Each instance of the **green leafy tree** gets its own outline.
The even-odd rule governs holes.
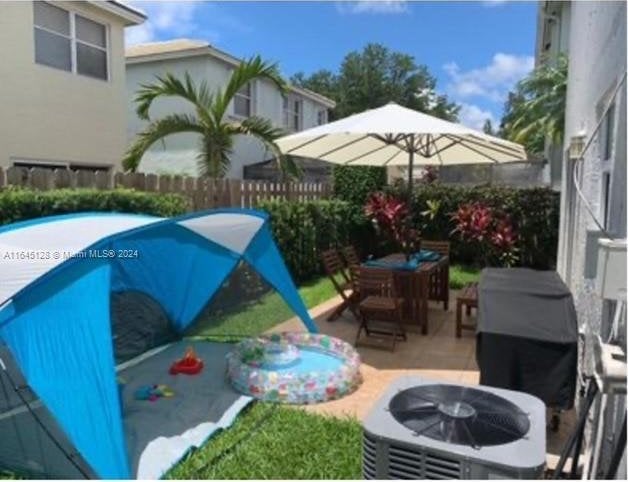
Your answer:
[[[568,62],[566,55],[559,55],[554,63],[547,62],[541,65],[518,83],[514,91],[510,93],[505,105],[501,126],[501,133],[503,137],[523,144],[529,153],[535,155],[542,155],[546,139],[557,144],[563,141],[564,129],[564,122],[567,84]]]
[[[492,123],[490,119],[486,119],[486,120],[483,126],[483,132],[489,135],[495,135],[495,132]]]
[[[429,72],[426,66],[417,64],[412,56],[392,51],[379,44],[369,44],[360,52],[352,52],[346,55],[337,74],[327,70],[321,70],[306,77],[303,73],[298,73],[290,79],[293,84],[316,91],[333,99],[337,104],[330,116],[331,120],[340,118],[369,109],[379,107],[391,101],[412,109],[427,113],[448,120],[457,120],[459,106],[449,101],[447,97],[436,93],[436,80]]]
[[[298,169],[291,159],[283,156],[274,141],[284,133],[281,129],[274,127],[268,119],[252,116],[240,121],[234,121],[228,118],[228,107],[237,92],[256,79],[267,79],[279,88],[283,95],[286,91],[286,83],[279,74],[277,65],[264,62],[258,55],[243,62],[233,71],[229,80],[225,87],[211,92],[205,81],[197,85],[187,71],[182,80],[169,73],[162,77],[158,76],[156,82],[142,85],[135,97],[137,115],[142,119],[150,121],[144,130],[138,134],[136,140],[127,152],[122,162],[125,169],[131,171],[136,170],[145,152],[155,143],[177,133],[191,132],[199,135],[199,149],[198,160],[200,174],[213,177],[223,177],[229,169],[235,136],[244,135],[256,138],[270,151],[274,154],[282,171],[288,175],[293,177],[298,175]],[[164,97],[177,97],[186,100],[193,108],[193,113],[174,113],[155,120],[150,118],[149,111],[155,100]]]

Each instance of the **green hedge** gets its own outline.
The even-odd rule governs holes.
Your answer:
[[[346,201],[357,206],[363,206],[369,194],[376,191],[383,189],[387,182],[386,168],[373,166],[345,166],[339,165],[334,167],[332,172],[333,184],[333,191],[336,199]]]
[[[452,241],[452,260],[456,262],[474,264],[481,258],[468,244],[461,241],[457,235],[451,233],[455,227],[450,217],[460,204],[480,201],[492,207],[502,210],[510,216],[518,234],[519,265],[539,269],[551,269],[555,267],[557,250],[560,194],[548,188],[515,188],[490,186],[462,187],[436,183],[420,186],[414,191],[412,210],[415,222],[424,224],[425,220],[420,214],[428,209],[427,201],[437,201],[441,204],[434,219],[426,224],[422,231],[422,237],[426,239],[447,240]],[[402,188],[388,188],[401,196],[406,195]]]
[[[42,191],[18,188],[7,188],[0,191],[0,225],[45,216],[86,211],[109,211],[144,214],[163,216],[172,216],[184,213],[187,207],[187,199],[177,194],[148,193],[125,189],[106,190],[86,189],[62,189]]]
[[[357,244],[362,237],[373,239],[370,226],[362,215],[359,209],[347,202],[335,200],[298,202],[278,201],[263,201],[256,207],[269,213],[274,237],[290,271],[295,280],[303,281],[321,273],[320,253],[331,247],[339,247],[353,242],[358,248],[365,249],[363,243]]]

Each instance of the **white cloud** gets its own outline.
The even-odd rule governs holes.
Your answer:
[[[345,14],[360,14],[364,13],[383,14],[398,14],[408,12],[408,6],[406,0],[359,0],[357,1],[344,1],[336,2],[336,7],[339,12]]]
[[[198,33],[199,27],[195,20],[195,16],[197,9],[201,6],[201,2],[187,2],[131,1],[127,1],[126,3],[133,7],[143,11],[148,17],[147,21],[138,26],[127,28],[125,31],[125,43],[128,45],[153,41],[159,37],[159,34],[166,34],[170,37],[177,37],[194,35]]]
[[[509,2],[507,1],[509,0],[484,0],[480,3],[484,6],[489,7],[494,7],[502,5]]]
[[[482,130],[486,120],[490,120],[494,128],[498,127],[499,122],[491,111],[482,109],[475,104],[462,103],[459,115],[459,121],[466,126],[473,129]]]
[[[447,86],[447,92],[454,97],[465,99],[473,97],[480,97],[496,102],[505,102],[508,91],[512,89],[515,83],[531,71],[534,66],[534,58],[530,56],[520,56],[503,53],[496,53],[488,65],[463,72],[455,62],[446,63],[443,67],[450,78],[450,82]]]
[[[170,39],[178,37],[184,37],[201,38],[212,43],[217,43],[220,36],[218,30],[241,33],[249,31],[248,27],[237,19],[221,11],[220,4],[207,2],[193,1],[144,1],[135,0],[124,2],[142,11],[148,16],[148,20],[141,25],[125,29],[125,44],[130,45],[153,41],[159,39]],[[201,8],[204,14],[203,22],[199,21]],[[212,25],[207,25],[208,18]]]

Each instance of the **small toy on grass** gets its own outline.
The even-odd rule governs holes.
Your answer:
[[[174,362],[171,366],[169,372],[171,375],[182,374],[194,375],[200,373],[203,368],[203,362],[196,354],[192,346],[187,348],[184,357]]]
[[[166,385],[148,385],[140,387],[136,390],[134,395],[136,400],[147,400],[153,402],[160,398],[165,397],[170,397],[174,396],[174,392]]]

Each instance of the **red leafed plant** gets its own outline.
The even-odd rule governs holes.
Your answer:
[[[409,210],[406,203],[400,200],[395,196],[381,192],[375,192],[369,196],[364,207],[364,212],[367,218],[372,221],[377,231],[394,243],[405,253],[407,258],[413,252],[420,248],[420,235],[419,231],[411,226]]]
[[[492,256],[496,257],[503,265],[512,266],[517,260],[517,235],[509,217],[503,213],[479,202],[460,205],[457,211],[451,216],[456,226],[453,233],[458,233],[463,240],[478,244],[479,252],[483,254],[484,264],[488,265]]]

